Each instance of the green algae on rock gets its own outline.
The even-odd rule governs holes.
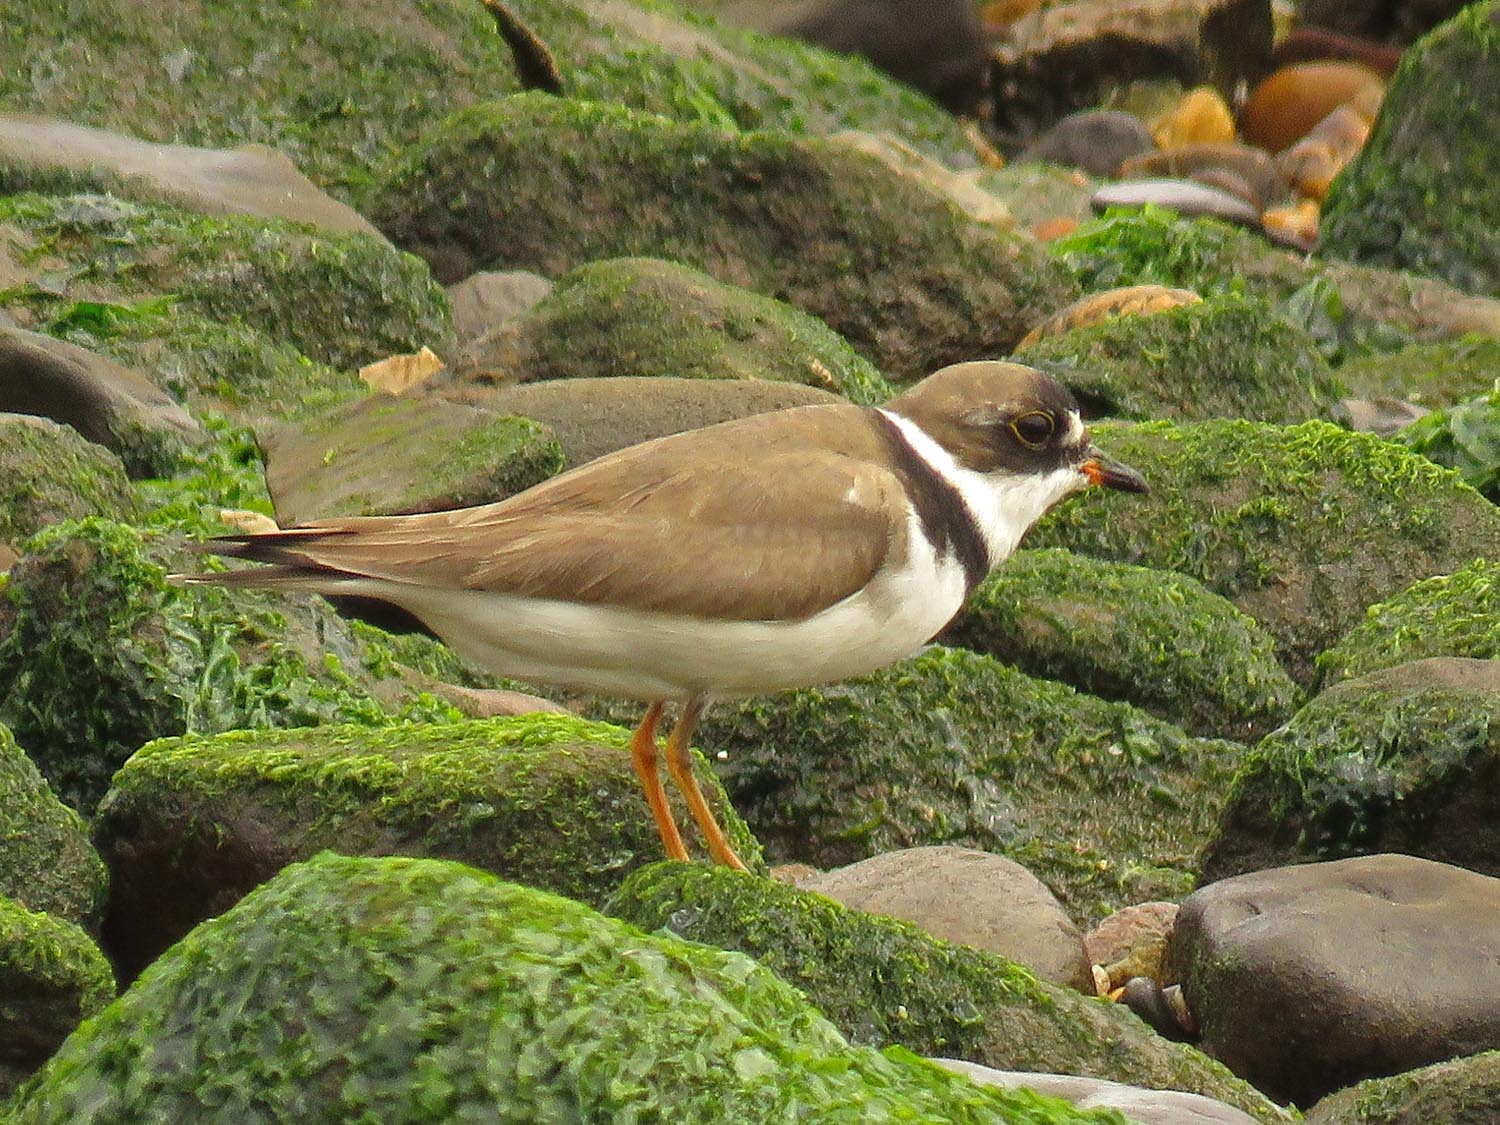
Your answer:
[[[331,847],[343,854],[406,854],[460,860],[508,879],[598,905],[632,869],[661,857],[660,845],[627,753],[629,731],[554,713],[513,718],[427,726],[409,724],[375,731],[365,727],[333,726],[283,731],[243,731],[156,741],[142,748],[119,770],[95,817],[95,833],[114,876],[106,934],[122,971],[133,975],[203,918],[222,911],[287,865]],[[705,764],[698,764],[707,794],[738,853],[756,865],[760,848],[726,801]],[[685,806],[673,801],[680,824],[691,825]]]
[[[993,655],[1029,674],[1062,681],[1101,698],[1127,701],[1198,735],[1243,740],[1262,736],[1290,715],[1300,693],[1276,660],[1274,643],[1255,622],[1195,580],[1178,573],[1109,562],[1054,549],[1021,550],[979,587],[941,637],[942,642]]]
[[[1269,735],[1247,755],[1226,803],[1220,825],[1202,856],[1203,881],[1286,864],[1395,851],[1445,862],[1490,875],[1500,875],[1500,797],[1492,780],[1500,774],[1500,662],[1434,657],[1403,664],[1335,685],[1313,699],[1282,729]]]
[[[1422,580],[1367,610],[1365,618],[1317,658],[1320,685],[1328,686],[1413,660],[1442,656],[1500,660],[1500,564],[1478,559],[1452,573]]]
[[[1500,334],[1500,302],[1466,295],[1443,282],[1397,271],[1336,261],[1312,260],[1271,244],[1258,235],[1215,220],[1181,218],[1172,212],[1151,207],[1130,211],[1113,211],[1050,244],[1049,251],[1066,265],[1086,292],[1144,283],[1190,288],[1204,296],[1239,292],[1264,299],[1289,322],[1308,331],[1331,361],[1402,347],[1414,340],[1446,340],[1471,333]]]
[[[82,810],[92,809],[119,763],[150,739],[193,731],[211,732],[246,726],[285,727],[341,721],[384,726],[407,717],[455,719],[459,712],[395,676],[377,674],[366,668],[389,666],[318,598],[169,585],[162,559],[185,571],[200,565],[162,537],[93,518],[48,528],[27,541],[0,594],[0,714],[64,800]]]
[[[700,729],[699,744],[713,757],[732,802],[774,859],[836,866],[900,847],[948,843],[1008,854],[1046,882],[1076,920],[1089,924],[1124,904],[1187,893],[1196,869],[1195,852],[1215,822],[1221,795],[1244,749],[1236,743],[1196,739],[1132,706],[1095,699],[1062,684],[1033,679],[986,656],[939,647],[860,680],[790,692],[710,711]]]
[[[111,968],[100,950],[77,924],[44,912],[31,910],[0,892],[0,1099],[6,1096],[48,1058],[81,1021],[102,1009],[115,996],[116,988]],[[4,1116],[6,1107],[0,1104],[0,1116]]]
[[[1452,407],[1491,390],[1500,374],[1500,340],[1492,336],[1473,335],[1447,341],[1412,344],[1395,351],[1368,355],[1349,360],[1338,367],[1338,375],[1350,396],[1371,399],[1387,397],[1435,409]]]
[[[112,302],[171,296],[172,302],[155,310],[166,321],[179,311],[216,321],[238,322],[279,344],[289,344],[314,361],[335,367],[356,366],[394,353],[414,351],[423,344],[441,345],[449,331],[447,301],[423,264],[375,237],[317,230],[285,221],[248,216],[202,216],[165,204],[141,204],[99,195],[50,196],[26,194],[0,197],[0,221],[20,257],[37,271],[65,281],[62,296],[50,285],[24,285],[5,290],[6,303],[20,303],[44,316],[79,299]]]
[[[1001,1069],[1086,1075],[1150,1088],[1186,1090],[1221,1099],[1267,1121],[1285,1121],[1283,1113],[1216,1062],[1152,1033],[1126,1009],[1038,979],[1030,970],[1002,956],[931,937],[910,922],[849,909],[824,896],[724,868],[662,863],[632,873],[604,909],[639,927],[746,954],[801,991],[852,1041],[876,1046],[894,1043],[920,1054],[963,1058]]]
[[[400,245],[425,257],[441,280],[452,281],[480,269],[523,268],[554,277],[595,259],[646,255],[676,259],[729,284],[768,294],[820,318],[891,379],[913,380],[951,362],[1005,351],[1036,320],[1076,295],[1063,270],[1028,238],[965,217],[937,189],[845,144],[775,132],[738,133],[608,106],[534,93],[472,107],[452,116],[385,167],[364,211]]]
[[[379,1120],[392,1123],[482,1120],[520,1125],[555,1120],[777,1123],[807,1117],[830,1123],[921,1121],[1023,1125],[1124,1124],[1115,1112],[1083,1111],[1034,1094],[983,1089],[899,1050],[851,1046],[797,991],[748,958],[662,935],[648,935],[568,899],[512,885],[452,862],[407,858],[361,859],[326,854],[288,869],[221,916],[201,925],[152,965],[121,998],[79,1029],[18,1097],[11,1112],[18,1125],[78,1119],[88,1113],[118,1120]]]
[[[1487,392],[1424,416],[1396,433],[1392,440],[1444,466],[1456,470],[1472,486],[1492,501],[1500,501],[1500,382]]]
[[[1324,414],[1339,396],[1339,385],[1311,336],[1290,324],[1262,300],[1228,294],[1146,315],[1118,316],[1045,338],[1017,353],[1017,359],[1053,374],[1070,388],[1091,416],[1187,421],[1215,417],[1239,417],[1257,421],[1293,423]]]
[[[1286,428],[1235,420],[1194,423],[1102,424],[1095,428],[1101,446],[1147,475],[1153,491],[1122,504],[1111,494],[1057,508],[1034,529],[1028,541],[1032,546],[1060,546],[1093,556],[1187,574],[1236,604],[1275,639],[1281,661],[1297,683],[1312,682],[1315,657],[1362,618],[1366,608],[1417,580],[1453,570],[1477,557],[1500,556],[1500,514],[1454,473],[1373,435],[1352,433],[1318,420]]]
[[[77,813],[60,802],[7,728],[0,724],[0,844],[0,896],[7,896],[32,911],[44,912],[96,932],[104,910],[108,881],[106,868],[90,841],[89,830]]]
[[[130,521],[138,514],[134,495],[120,459],[106,449],[84,439],[71,427],[28,415],[0,414],[0,542],[14,544],[47,526],[67,520],[98,516]]]
[[[861,405],[882,405],[894,390],[870,363],[817,319],[775,299],[719,282],[702,272],[677,263],[647,258],[622,258],[588,263],[561,277],[549,295],[470,350],[478,367],[499,354],[498,372],[525,381],[596,376],[666,375],[693,378],[763,379],[800,383],[836,392]]]
[[[1500,193],[1494,186],[1493,125],[1500,108],[1500,5],[1491,0],[1471,5],[1404,52],[1365,146],[1331,186],[1323,215],[1318,251],[1324,255],[1405,269],[1445,279],[1465,291],[1500,296],[1500,246],[1493,235],[1500,222]]]
[[[1493,1125],[1496,1105],[1500,1105],[1500,1051],[1490,1050],[1386,1077],[1367,1080],[1323,1098],[1306,1111],[1306,1125],[1470,1125]]]

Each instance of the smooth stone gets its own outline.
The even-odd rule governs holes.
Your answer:
[[[1064,1075],[999,1070],[964,1060],[935,1058],[930,1061],[982,1084],[1014,1089],[1025,1088],[1068,1101],[1080,1109],[1114,1108],[1139,1125],[1252,1125],[1257,1119],[1249,1114],[1213,1098],[1177,1090],[1152,1090],[1101,1079]]]
[[[1256,208],[1237,195],[1188,179],[1166,178],[1147,178],[1119,182],[1103,186],[1094,193],[1090,203],[1097,212],[1112,207],[1141,207],[1152,205],[1168,208],[1189,216],[1207,216],[1248,225],[1259,225],[1260,213]]]
[[[1094,991],[1092,972],[1081,935],[1048,887],[1023,866],[1007,857],[975,849],[947,846],[926,846],[881,854],[802,882],[802,888],[824,894],[853,909],[892,916],[916,923],[933,936],[997,953],[1026,965],[1043,977],[1091,995]]]
[[[1171,983],[1163,969],[1166,952],[1178,909],[1175,903],[1158,901],[1127,906],[1107,917],[1084,936],[1085,948],[1092,963],[1108,969],[1110,987],[1122,987],[1131,976],[1146,975],[1163,985]]]
[[[1274,1099],[1305,1105],[1363,1079],[1397,1073],[1459,1055],[1500,1047],[1500,879],[1408,855],[1382,854],[1254,872],[1202,887],[1183,901],[1171,945],[1171,961],[1201,1032],[1200,1046]]]
[[[525,270],[481,271],[446,287],[457,349],[461,350],[467,343],[482,336],[500,324],[528,310],[553,290],[553,283],[541,275]]]
[[[1339,404],[1340,416],[1338,420],[1354,430],[1374,433],[1382,437],[1389,437],[1431,412],[1430,408],[1390,396],[1385,396],[1372,399],[1345,398]]]
[[[1079,168],[1092,176],[1113,177],[1124,161],[1155,148],[1155,144],[1145,123],[1134,114],[1118,110],[1090,109],[1067,115],[1031,142],[1016,158],[1017,163],[1042,162]]]
[[[26,114],[0,114],[0,162],[39,170],[65,169],[82,173],[101,171],[132,181],[141,181],[150,193],[188,209],[212,215],[238,214],[282,218],[331,230],[364,234],[385,239],[378,229],[355,210],[324,193],[282,153],[258,144],[227,150],[149,142],[104,129],[93,128],[58,119]]]
[[[1183,146],[1169,150],[1144,153],[1123,163],[1119,170],[1120,178],[1130,180],[1185,177],[1194,178],[1206,173],[1228,172],[1248,188],[1251,194],[1245,201],[1261,209],[1287,196],[1288,182],[1269,153],[1262,149],[1237,143],[1203,143]]]

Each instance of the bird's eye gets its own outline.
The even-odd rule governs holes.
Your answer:
[[[1040,448],[1053,436],[1056,426],[1055,419],[1051,414],[1040,411],[1033,411],[1023,414],[1011,421],[1010,428],[1015,435],[1022,443],[1031,448]]]

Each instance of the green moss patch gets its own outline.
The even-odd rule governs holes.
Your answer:
[[[1345,362],[1337,371],[1351,396],[1364,398],[1390,397],[1434,409],[1452,407],[1491,390],[1500,376],[1500,339],[1476,335],[1443,342],[1413,344],[1396,351],[1365,356]]]
[[[1129,702],[1197,734],[1242,740],[1263,735],[1290,715],[1300,693],[1277,662],[1273,643],[1254,621],[1186,575],[1099,560],[1055,549],[1021,551],[978,588],[957,620],[942,635],[943,642],[990,654],[1032,675],[1060,680],[1099,697]]]
[[[567,899],[514,886],[459,864],[417,859],[352,859],[326,854],[288,870],[225,914],[199,927],[152,966],[123,997],[82,1028],[22,1093],[14,1118],[23,1124],[91,1113],[122,1119],[483,1120],[510,1123],[557,1119],[770,1123],[810,1117],[826,1122],[933,1121],[1043,1125],[1124,1121],[1118,1114],[1080,1111],[1034,1094],[983,1089],[902,1052],[853,1047],[792,988],[746,958],[665,936],[649,936]]]
[[[1403,664],[1339,684],[1316,697],[1282,729],[1265,738],[1246,758],[1226,805],[1221,825],[1202,860],[1205,880],[1291,863],[1384,852],[1416,855],[1500,876],[1500,663],[1438,658]]]
[[[1026,349],[1017,357],[1062,379],[1093,415],[1143,419],[1195,420],[1214,417],[1240,417],[1259,421],[1292,423],[1323,414],[1339,395],[1339,385],[1310,335],[1281,318],[1265,301],[1234,295],[1224,295],[1148,315],[1114,317],[1044,339]]]
[[[441,279],[453,281],[479,269],[526,269],[554,277],[596,259],[647,256],[675,259],[725,282],[778,298],[821,319],[889,377],[908,381],[954,361],[1003,352],[1035,322],[1076,294],[1061,268],[1027,238],[967,219],[936,189],[844,144],[768,131],[742,133],[571,99],[529,93],[455,113],[385,168],[364,212],[400,245],[425,257]]]
[[[1500,501],[1500,384],[1476,397],[1424,416],[1394,435],[1393,440],[1441,465],[1454,469],[1471,485],[1492,501]]]
[[[1500,1103],[1500,1051],[1491,1050],[1387,1077],[1368,1080],[1319,1100],[1307,1113],[1308,1125],[1426,1125],[1434,1121],[1447,1125],[1491,1125],[1495,1105]]]
[[[1313,659],[1363,617],[1364,610],[1415,581],[1500,552],[1500,519],[1493,507],[1453,473],[1386,441],[1316,421],[1285,428],[1237,420],[1173,426],[1167,423],[1097,426],[1095,435],[1103,448],[1142,471],[1153,489],[1148,496],[1103,495],[1061,506],[1040,523],[1028,541],[1035,546],[1062,546],[1088,555],[1187,574],[1236,604],[1275,639],[1280,658],[1294,679],[1305,685],[1313,680]]]
[[[107,871],[90,841],[89,831],[77,813],[60,802],[7,728],[0,724],[0,893],[33,911],[42,911],[96,931],[101,920],[107,891]]]
[[[49,1057],[82,1020],[103,1008],[115,996],[115,981],[106,958],[78,925],[46,913],[30,911],[13,899],[0,895],[0,1098],[8,1094]]]
[[[434,726],[406,725],[376,731],[353,726],[185,737],[149,743],[123,765],[96,816],[96,836],[115,876],[106,935],[123,968],[136,972],[203,918],[223,910],[283,867],[330,847],[344,854],[410,854],[459,860],[511,879],[598,905],[636,866],[662,858],[661,845],[626,750],[629,731],[554,714]],[[741,858],[756,864],[759,847],[700,762],[707,793]],[[673,802],[685,839],[696,844],[696,833],[684,805]]]
[[[1319,249],[1326,255],[1407,269],[1446,279],[1466,291],[1500,296],[1500,248],[1493,234],[1500,221],[1500,191],[1494,184],[1493,122],[1500,111],[1500,4],[1474,3],[1404,53],[1366,145],[1333,184],[1324,210]]]
[[[909,922],[848,909],[826,897],[728,869],[658,864],[632,874],[606,909],[633,924],[748,955],[803,992],[853,1042],[880,1046],[895,1043],[921,1054],[963,1058],[997,1068],[1082,1075],[1148,1087],[1187,1090],[1218,1098],[1267,1120],[1282,1120],[1280,1112],[1220,1065],[1152,1033],[1125,1009],[1037,979],[1028,969],[998,955],[933,938]]]
[[[1243,751],[1237,744],[1196,739],[1136,708],[1091,698],[1059,683],[1035,680],[991,658],[958,650],[938,648],[863,679],[717,708],[705,718],[697,743],[714,756],[732,802],[774,858],[835,866],[901,847],[950,843],[1005,853],[1043,879],[1077,919],[1088,924],[1126,903],[1185,894],[1196,871],[1195,851],[1215,822],[1221,794]]]
[[[517,375],[527,380],[626,375],[759,379],[794,382],[834,391],[861,405],[880,405],[895,394],[890,384],[843,340],[818,320],[779,301],[721,283],[695,269],[656,259],[612,259],[582,266],[561,278],[552,292],[506,328],[507,344],[518,350]]]
[[[136,501],[119,457],[81,437],[73,428],[26,416],[0,414],[0,542],[16,543],[46,526],[66,520],[97,516],[131,520],[136,514]]]

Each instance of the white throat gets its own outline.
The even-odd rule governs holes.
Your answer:
[[[1028,529],[1057,502],[1087,485],[1087,478],[1073,466],[1063,466],[1043,474],[980,473],[960,465],[948,452],[913,421],[883,409],[881,413],[897,427],[912,449],[935,473],[953,487],[981,533],[991,571],[1013,552]]]

